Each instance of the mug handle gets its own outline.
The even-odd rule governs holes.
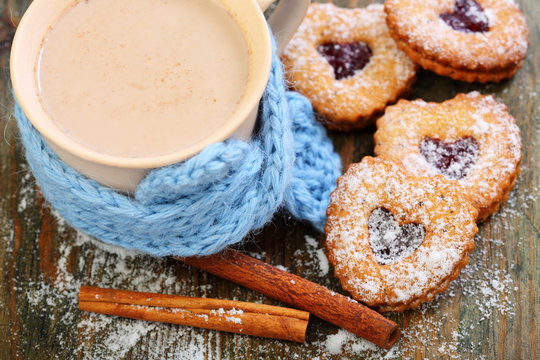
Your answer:
[[[286,45],[292,37],[300,25],[305,16],[311,0],[280,0],[280,1],[276,8],[270,17],[268,22],[273,32],[277,42],[278,52],[280,54],[282,53]],[[256,0],[262,11],[264,11],[277,0]]]

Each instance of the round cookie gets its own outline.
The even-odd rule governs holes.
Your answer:
[[[413,176],[396,164],[383,158],[365,157],[361,162],[352,166],[338,181],[338,186],[331,196],[331,202],[327,211],[328,219],[325,229],[327,235],[326,244],[331,262],[343,288],[349,292],[355,299],[375,308],[380,311],[401,311],[412,308],[432,299],[436,294],[446,290],[450,281],[455,279],[468,261],[468,254],[474,247],[474,236],[478,230],[475,221],[477,212],[468,199],[460,190],[459,185],[440,176],[429,178]]]
[[[414,61],[424,68],[454,79],[471,82],[495,82],[512,77],[521,66],[526,55],[528,43],[528,32],[524,16],[513,0],[387,0],[384,5],[387,16],[386,20],[391,33],[400,48]]]
[[[497,102],[492,96],[485,96],[475,91],[468,94],[459,94],[453,99],[440,103],[428,103],[421,100],[409,101],[401,100],[395,105],[387,108],[385,114],[377,120],[377,130],[374,136],[375,144],[375,154],[401,163],[408,171],[417,176],[430,176],[441,174],[449,179],[457,180],[468,194],[479,211],[478,221],[482,221],[497,211],[501,203],[505,201],[514,185],[520,168],[521,154],[521,144],[520,131],[505,105]]]
[[[359,9],[351,9],[339,8],[331,4],[322,4],[312,3],[303,23],[286,48],[282,57],[289,80],[296,90],[309,98],[317,112],[326,118],[328,128],[338,130],[348,130],[365,127],[373,123],[374,114],[381,112],[387,104],[395,102],[410,86],[415,79],[416,66],[397,46],[389,34],[382,5],[375,4]]]

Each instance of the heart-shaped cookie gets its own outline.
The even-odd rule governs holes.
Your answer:
[[[374,135],[375,147],[374,154],[399,162],[414,176],[432,176],[440,174],[451,180],[457,180],[479,211],[479,221],[483,221],[497,210],[502,202],[506,200],[510,191],[516,182],[521,160],[521,141],[519,128],[505,105],[499,102],[492,96],[483,95],[477,92],[466,94],[459,94],[454,98],[440,103],[426,102],[422,100],[408,101],[402,100],[395,105],[387,107],[383,116],[377,120],[377,131]]]
[[[385,0],[386,21],[391,33],[397,44],[413,61],[425,69],[458,80],[469,82],[497,82],[512,77],[524,63],[527,53],[529,32],[527,28],[526,17],[521,11],[516,1],[506,0]]]
[[[368,220],[368,225],[370,244],[373,252],[378,263],[382,265],[390,264],[409,255],[421,245],[425,237],[425,230],[422,225],[415,223],[409,223],[401,225],[396,221],[394,215],[386,208],[380,207],[373,210]]]
[[[389,33],[382,4],[372,4],[364,8],[342,8],[329,3],[323,4],[314,2],[310,6],[303,22],[287,46],[282,56],[288,79],[295,89],[309,99],[320,116],[319,119],[329,128],[339,130],[350,130],[365,127],[373,123],[375,114],[382,112],[388,103],[392,103],[408,90],[415,77],[416,65],[399,49]]]
[[[452,13],[444,13],[440,15],[443,21],[455,30],[466,32],[485,32],[489,31],[488,19],[481,5],[474,0],[456,0]]]
[[[354,75],[356,71],[363,69],[370,61],[372,54],[371,48],[364,42],[356,42],[352,43],[325,43],[317,47],[317,50],[329,63],[333,67],[335,79],[338,80],[349,77]]]
[[[381,311],[400,311],[418,306],[422,302],[428,301],[447,288],[450,281],[456,278],[460,270],[467,262],[468,254],[474,246],[474,236],[477,230],[475,222],[477,212],[457,181],[450,181],[440,175],[432,177],[415,177],[399,165],[382,157],[376,158],[365,156],[360,163],[351,165],[345,174],[338,180],[336,189],[332,194],[325,228],[328,257],[344,289],[356,299]]]

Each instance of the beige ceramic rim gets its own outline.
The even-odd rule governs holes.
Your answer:
[[[69,6],[81,0],[34,0],[24,15],[18,27],[12,46],[10,62],[11,79],[14,92],[21,108],[33,125],[48,141],[71,154],[91,162],[116,167],[138,169],[153,168],[172,164],[193,156],[209,145],[227,139],[249,118],[251,113],[257,108],[267,83],[271,65],[271,42],[267,24],[263,14],[256,0],[219,0],[236,19],[245,34],[249,49],[250,59],[248,83],[244,97],[236,110],[220,129],[198,143],[175,152],[161,156],[130,158],[109,155],[92,150],[71,139],[54,125],[40,103],[36,89],[35,64],[43,38],[50,26]],[[259,1],[264,6],[272,1]]]

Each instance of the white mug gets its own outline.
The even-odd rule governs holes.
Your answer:
[[[75,0],[34,0],[22,18],[17,30],[12,46],[10,63],[12,84],[15,96],[25,114],[51,147],[62,160],[85,175],[105,185],[123,191],[132,192],[149,170],[179,162],[196,154],[209,145],[230,138],[248,139],[253,131],[259,103],[269,78],[272,54],[271,39],[263,11],[276,0],[219,0],[224,7],[235,14],[234,20],[239,24],[249,48],[249,75],[244,96],[234,112],[219,129],[195,144],[165,155],[134,158],[115,156],[102,153],[87,147],[72,139],[57,127],[44,109],[36,89],[36,59],[46,33],[57,18],[73,4]],[[299,26],[308,8],[310,0],[281,0],[268,21],[275,34],[279,49],[283,48]]]

